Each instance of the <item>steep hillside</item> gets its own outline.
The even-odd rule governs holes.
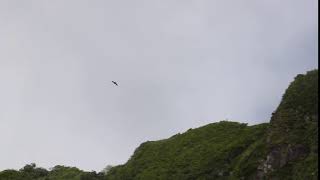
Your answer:
[[[298,75],[286,91],[280,104],[276,111],[273,113],[270,125],[264,124],[253,126],[249,126],[233,122],[225,122],[215,123],[179,134],[165,140],[144,143],[138,148],[130,159],[126,164],[114,167],[109,173],[107,177],[108,180],[126,180],[137,179],[141,180],[158,179],[177,179],[181,180],[188,179],[276,179],[317,179],[318,173],[318,70],[308,72],[306,75]]]
[[[273,114],[267,136],[267,148],[268,154],[265,158],[265,162],[261,164],[258,176],[274,177],[278,177],[282,179],[315,179],[318,175],[318,70],[308,72],[306,75],[298,75],[286,91],[283,97],[282,101],[277,109]]]

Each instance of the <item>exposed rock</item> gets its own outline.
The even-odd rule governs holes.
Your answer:
[[[307,75],[298,75],[293,83],[289,87],[286,92],[280,105],[272,115],[270,127],[266,141],[269,150],[264,160],[263,159],[257,168],[256,179],[270,179],[269,174],[287,167],[288,163],[302,161],[307,158],[310,153],[318,154],[317,148],[311,148],[315,142],[318,142],[317,137],[318,132],[317,128],[318,118],[318,94],[317,96],[318,88],[318,71],[312,71],[307,73]]]

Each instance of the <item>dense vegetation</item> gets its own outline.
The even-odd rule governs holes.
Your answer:
[[[308,72],[306,75],[298,75],[286,91],[284,95],[281,103],[273,115],[271,119],[267,142],[270,153],[268,155],[272,159],[266,162],[273,168],[268,170],[271,177],[279,177],[282,179],[317,179],[318,175],[318,70]]]
[[[17,171],[18,170],[5,170],[1,172],[0,173],[0,180],[102,180],[104,176],[104,174],[102,173],[90,172],[85,172],[74,167],[56,166],[54,167],[49,171],[43,168],[38,167],[33,163],[25,166],[21,169]]]
[[[240,123],[224,121],[207,125],[196,129],[190,129],[182,134],[177,134],[167,139],[158,141],[149,141],[140,145],[126,164],[113,167],[107,173],[85,172],[73,167],[56,166],[50,170],[37,167],[33,164],[27,165],[19,170],[7,170],[0,172],[0,180],[116,180],[193,180],[228,179],[232,180],[243,179],[314,179],[318,179],[318,70],[309,71],[306,75],[298,75],[288,88],[279,106],[273,114],[270,123],[251,126]]]
[[[242,166],[244,159],[256,149],[260,146],[266,130],[267,124],[263,124],[249,127],[247,125],[233,122],[221,122],[208,125],[194,130],[190,130],[183,134],[179,134],[165,140],[143,143],[135,152],[131,159],[123,166],[119,166],[112,169],[108,175],[109,179],[191,179],[205,179],[223,177],[227,177],[234,173],[239,174],[254,171],[258,162],[254,160],[245,166]]]

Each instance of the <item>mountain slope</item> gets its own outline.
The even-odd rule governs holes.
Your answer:
[[[267,136],[267,142],[268,154],[265,158],[265,160],[261,167],[260,176],[266,176],[270,178],[274,177],[278,177],[282,179],[315,179],[318,175],[318,70],[308,72],[306,75],[298,75],[286,91],[283,97],[282,101],[277,109],[273,114]]]
[[[317,179],[318,173],[318,70],[308,72],[306,75],[298,75],[286,91],[279,106],[272,116],[270,124],[264,124],[252,126],[233,122],[223,122],[211,124],[179,134],[164,140],[144,143],[135,151],[133,155],[126,164],[114,167],[107,175],[107,180],[145,180],[154,179],[152,180],[177,179],[182,180],[187,179],[258,179]]]
[[[230,176],[231,171],[237,167],[239,168],[243,157],[249,150],[257,148],[264,137],[267,125],[263,124],[249,127],[243,124],[232,122],[221,122],[208,125],[194,130],[190,130],[183,134],[179,134],[165,140],[143,143],[135,152],[129,161],[123,166],[116,167],[109,172],[109,179],[194,179],[198,178],[207,179],[210,177],[225,177]],[[255,170],[253,166],[248,165],[247,167],[242,167],[249,171]],[[252,162],[253,165],[258,162]]]

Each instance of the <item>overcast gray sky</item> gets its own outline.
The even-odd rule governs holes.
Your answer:
[[[318,47],[318,0],[144,0],[31,0],[27,1],[9,0],[0,0],[0,170],[8,168],[20,168],[28,163],[34,162],[46,168],[59,164],[74,166],[87,170],[100,170],[109,164],[115,165],[126,162],[137,146],[144,141],[166,138],[185,130],[225,119],[253,124],[267,122],[278,104],[284,91],[295,75],[317,67]],[[111,80],[119,81],[119,87],[112,85]]]

